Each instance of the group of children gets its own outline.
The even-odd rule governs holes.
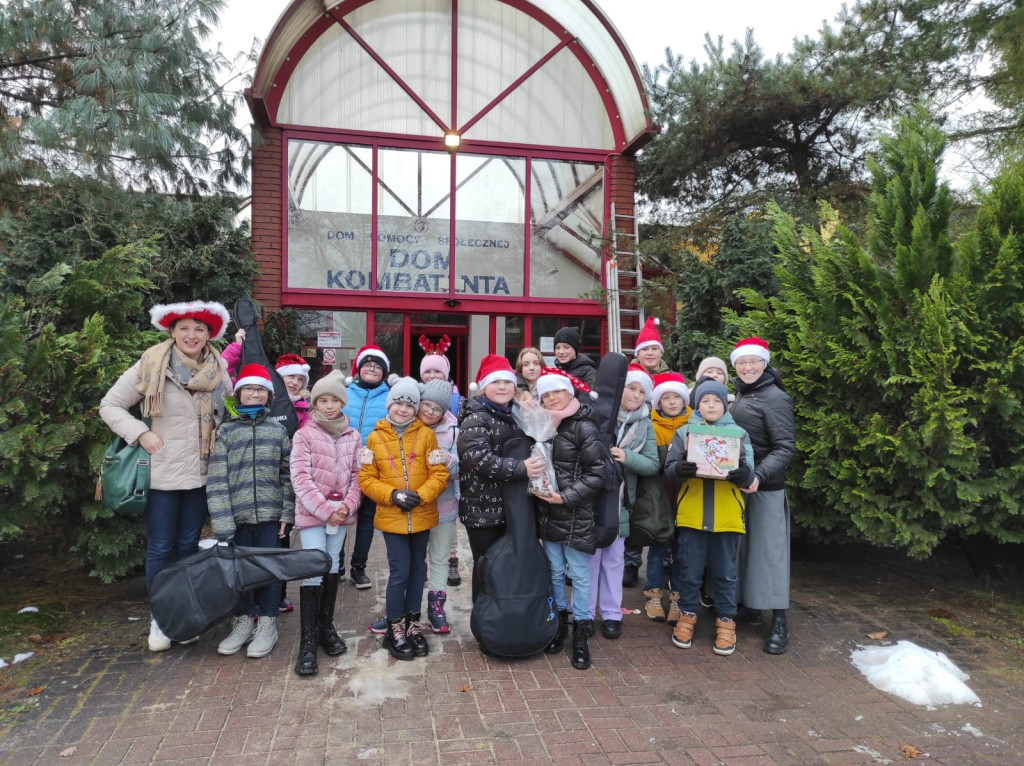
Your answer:
[[[479,592],[475,564],[503,533],[505,521],[501,489],[508,482],[542,474],[545,460],[504,458],[501,446],[517,431],[514,407],[543,407],[558,426],[549,448],[557,487],[534,499],[537,533],[548,559],[558,626],[547,653],[562,652],[572,611],[571,665],[579,670],[591,667],[588,639],[594,635],[594,613],[600,611],[602,636],[614,640],[621,635],[625,544],[641,478],[664,477],[666,513],[674,512],[676,529],[669,617],[676,647],[690,648],[705,570],[715,589],[716,634],[714,652],[725,655],[734,651],[738,544],[744,529],[744,489],[753,481],[753,456],[745,435],[741,465],[720,480],[697,477],[697,466],[686,458],[688,424],[730,424],[725,364],[713,357],[702,364],[692,393],[677,372],[652,373],[640,363],[630,364],[617,416],[611,458],[622,467],[618,536],[610,546],[597,548],[594,500],[607,486],[608,452],[592,417],[589,386],[565,368],[579,370],[579,331],[556,339],[557,367],[547,368],[538,349],[524,349],[514,370],[505,357],[486,355],[457,421],[454,390],[444,374],[390,380],[383,414],[364,438],[345,414],[349,393],[342,373],[332,372],[314,384],[305,405],[308,368],[289,371],[305,377],[296,398],[308,415],[291,441],[281,425],[266,417],[273,392],[269,371],[258,365],[243,365],[210,461],[208,492],[213,530],[219,540],[266,547],[277,545],[294,523],[303,548],[325,550],[332,560],[329,575],[303,581],[300,588],[300,643],[294,671],[300,675],[317,674],[317,649],[333,657],[347,650],[332,624],[347,526],[356,523],[362,505],[374,504],[373,527],[383,534],[389,568],[384,619],[370,628],[384,634],[383,645],[395,659],[410,660],[430,653],[420,622],[424,588],[428,589],[428,621],[436,634],[449,631],[444,608],[456,517],[465,525],[474,560],[473,597]],[[257,589],[217,651],[230,656],[248,645],[247,656],[264,657],[276,644],[280,589]],[[659,603],[668,543],[650,546],[646,595]],[[386,359],[376,346],[364,350]]]

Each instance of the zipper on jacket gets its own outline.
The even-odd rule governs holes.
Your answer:
[[[404,433],[403,437],[399,437],[400,459],[406,488],[411,490],[404,452]],[[407,534],[412,534],[412,528],[411,517],[412,509],[407,514]]]
[[[255,433],[256,425],[256,421],[253,417],[251,424],[252,465],[253,479],[253,510],[255,523],[259,524],[258,498],[257,485],[256,454]]]

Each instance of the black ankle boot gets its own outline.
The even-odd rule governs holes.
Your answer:
[[[401,617],[393,621],[389,620],[383,644],[384,648],[397,660],[413,660],[415,656],[412,646],[406,637],[405,632],[405,618]]]
[[[344,641],[338,636],[333,621],[340,574],[335,573],[324,575],[319,607],[317,639],[320,646],[328,656],[337,656],[347,652],[347,647]]]
[[[780,655],[785,653],[788,648],[788,638],[789,638],[786,614],[786,610],[774,610],[771,625],[769,636],[764,646],[764,651],[774,655]]]
[[[581,621],[574,621],[573,627],[572,648],[572,658],[571,663],[574,668],[582,670],[587,669],[591,667],[591,661],[589,649],[588,640],[593,623],[593,620],[583,620]]]
[[[321,586],[300,586],[300,640],[298,653],[294,671],[300,676],[317,674],[318,670],[317,659],[317,630],[318,610],[321,592]]]
[[[422,633],[419,623],[421,615],[420,611],[415,613],[407,613],[405,617],[406,638],[411,645],[415,656],[420,657],[426,657],[429,653],[429,647]]]
[[[556,654],[562,651],[568,631],[568,611],[560,611],[558,614],[558,626],[554,636],[544,651],[549,654]]]

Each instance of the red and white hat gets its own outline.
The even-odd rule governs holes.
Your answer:
[[[192,319],[203,322],[210,328],[210,340],[219,340],[223,335],[230,318],[229,312],[223,305],[217,302],[192,301],[179,303],[155,305],[150,311],[152,325],[157,329],[170,331],[174,322],[183,319]]]
[[[656,346],[664,352],[664,348],[661,337],[656,327],[661,323],[659,319],[652,317],[648,318],[638,334],[634,350],[638,351],[643,348],[649,346]]]
[[[651,396],[651,400],[654,407],[658,408],[662,395],[671,392],[681,395],[684,402],[684,406],[689,406],[690,392],[686,384],[684,376],[680,373],[676,372],[667,372],[654,375],[654,388]]]
[[[547,393],[559,390],[565,390],[572,394],[578,391],[590,394],[591,398],[596,399],[598,394],[591,390],[584,381],[559,368],[542,367],[541,374],[537,382],[537,393],[540,398]]]
[[[762,339],[757,337],[750,337],[739,341],[733,350],[730,355],[730,361],[734,367],[738,359],[747,356],[755,356],[763,359],[766,365],[770,362],[770,353],[767,342]]]
[[[275,363],[275,369],[282,377],[288,375],[299,375],[304,377],[306,385],[308,385],[309,379],[310,366],[298,355],[293,353],[287,353],[280,356]]]
[[[650,373],[637,362],[629,363],[626,375],[625,384],[636,383],[642,387],[647,398],[651,397],[654,385],[653,379]]]
[[[274,388],[268,371],[264,366],[257,364],[246,364],[241,368],[238,379],[235,384],[233,391],[237,394],[241,387],[248,385],[253,385],[262,386],[273,394]]]
[[[481,390],[491,383],[501,380],[516,383],[516,375],[508,360],[503,356],[488,354],[482,359],[474,382],[470,384],[470,391],[475,392]]]
[[[390,363],[386,355],[380,347],[375,345],[365,345],[359,349],[352,365],[352,375],[346,378],[346,385],[351,384],[363,363],[372,358],[384,366],[382,379],[386,379],[389,375]]]

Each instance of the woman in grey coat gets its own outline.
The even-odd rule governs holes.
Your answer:
[[[786,468],[795,455],[795,432],[793,402],[783,388],[780,374],[769,366],[770,354],[767,344],[760,338],[752,337],[740,341],[731,353],[730,359],[738,377],[733,380],[737,393],[730,412],[736,423],[749,433],[755,457],[755,478],[750,487],[742,491],[749,493],[746,509],[747,533],[741,541],[739,574],[739,593],[746,608],[757,610],[772,609],[771,629],[763,651],[773,654],[784,654],[788,647],[788,630],[786,612],[789,606],[790,546],[790,516],[785,490]]]

